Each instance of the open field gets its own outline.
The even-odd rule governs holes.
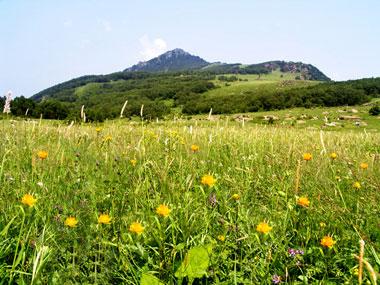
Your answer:
[[[239,75],[237,76],[240,80],[241,81],[225,82],[216,79],[212,81],[216,86],[221,87],[219,88],[210,90],[205,93],[205,96],[215,97],[229,95],[234,95],[243,94],[247,92],[255,92],[272,91],[278,89],[310,86],[319,84],[321,82],[315,81],[295,80],[295,77],[301,73],[285,73],[278,71],[273,71],[272,73],[259,75],[253,74]],[[235,76],[237,75],[231,74],[225,74],[224,76],[230,77],[231,76]]]
[[[0,142],[0,284],[272,284],[278,282],[293,284],[356,284],[361,271],[354,255],[359,255],[359,240],[365,240],[365,260],[374,271],[365,265],[363,269],[363,281],[374,284],[380,268],[380,135],[375,126],[369,131],[362,127],[342,128],[338,132],[327,129],[293,127],[276,122],[272,125],[250,122],[244,124],[223,118],[215,121],[183,120],[148,124],[121,120],[110,121],[101,125],[68,125],[54,121],[22,121],[0,120],[2,135]],[[276,115],[283,118],[290,110],[284,110]],[[368,128],[378,118],[369,118]],[[299,114],[305,111],[296,109],[290,111]]]

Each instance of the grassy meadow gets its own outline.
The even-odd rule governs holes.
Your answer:
[[[358,284],[361,276],[363,284],[376,284],[380,265],[380,135],[378,131],[367,131],[363,128],[345,128],[343,132],[326,129],[289,127],[279,123],[268,125],[238,122],[222,119],[216,121],[182,120],[151,123],[116,120],[99,125],[83,124],[68,125],[58,121],[16,121],[1,119],[0,161],[0,284],[307,284]],[[364,263],[358,262],[360,240],[364,241]]]
[[[210,90],[205,93],[205,96],[209,97],[230,96],[236,95],[243,94],[247,92],[259,92],[272,91],[276,89],[288,89],[296,87],[303,87],[316,85],[320,83],[319,81],[295,80],[296,76],[302,75],[299,73],[286,73],[276,70],[271,73],[258,75],[254,74],[239,74],[237,77],[241,80],[230,82],[224,82],[217,79],[212,81],[218,88]],[[231,74],[225,74],[226,77],[236,76],[237,75]]]

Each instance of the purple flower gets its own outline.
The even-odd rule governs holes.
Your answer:
[[[291,257],[295,257],[296,255],[297,254],[295,249],[291,248],[290,249],[289,247],[288,252]]]
[[[277,284],[281,283],[281,277],[278,275],[276,274],[272,276],[272,280],[273,284]]]
[[[296,249],[290,248],[289,247],[288,252],[291,257],[296,257],[296,255],[303,255],[304,253],[304,251],[300,249]]]
[[[304,251],[300,249],[298,249],[297,251],[296,249],[296,254],[303,255],[304,253]]]

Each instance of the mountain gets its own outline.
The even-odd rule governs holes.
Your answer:
[[[236,63],[230,64],[217,62],[215,63],[210,63],[198,56],[195,56],[181,49],[176,48],[148,61],[139,63],[124,70],[124,72],[147,72],[151,73],[156,72],[161,72],[165,73],[169,72],[188,71],[195,71],[206,72],[216,74],[228,74],[232,73],[237,74],[268,74],[274,71],[279,71],[283,73],[293,73],[297,79],[302,80],[330,81],[330,79],[317,68],[313,65],[300,62],[284,61],[271,61],[255,64],[246,64]]]
[[[137,64],[120,72],[102,75],[87,75],[64,82],[43,90],[31,97],[45,111],[62,108],[72,116],[76,117],[78,109],[85,104],[87,118],[91,120],[98,120],[117,117],[121,106],[128,100],[124,114],[133,115],[139,114],[142,103],[144,107],[144,113],[154,117],[170,113],[172,108],[183,111],[189,114],[206,112],[212,107],[214,112],[225,113],[287,108],[294,106],[313,106],[319,104],[341,104],[342,100],[331,103],[325,98],[325,94],[331,94],[321,87],[315,93],[311,93],[307,101],[303,95],[308,86],[318,85],[331,86],[321,82],[331,80],[314,66],[300,62],[282,61],[270,61],[256,64],[226,63],[216,62],[210,63],[181,49],[174,49],[148,61]],[[292,99],[285,102],[281,101],[291,88]],[[351,87],[345,94],[344,99],[348,96],[355,97]],[[58,111],[53,111],[43,116],[53,118]],[[272,98],[270,104],[266,102],[262,103],[265,98]],[[358,99],[366,99],[364,95]]]
[[[192,55],[184,50],[178,48],[167,52],[157,57],[145,62],[141,62],[131,67],[126,69],[125,72],[134,72],[138,71],[143,72],[171,72],[189,70],[199,69],[210,64],[201,58],[197,56]]]
[[[295,74],[295,77],[300,80],[330,81],[331,79],[324,74],[317,68],[311,64],[307,64],[300,62],[284,61],[280,61],[271,61],[255,64],[244,65],[239,63],[232,64],[220,63],[214,63],[204,67],[200,70],[220,74],[222,73],[227,74],[231,73],[238,74],[269,74],[275,71],[279,71],[282,73],[288,73]]]

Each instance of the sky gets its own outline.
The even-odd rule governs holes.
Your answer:
[[[320,0],[316,1],[298,0],[176,0],[64,0],[0,0],[0,96],[10,90],[17,96],[29,97],[46,88],[82,75],[95,74],[104,74],[120,71],[140,61],[147,60],[173,48],[181,48],[210,62],[219,61],[230,63],[257,63],[272,60],[291,60],[313,64],[333,80],[345,80],[380,76],[380,0]]]

